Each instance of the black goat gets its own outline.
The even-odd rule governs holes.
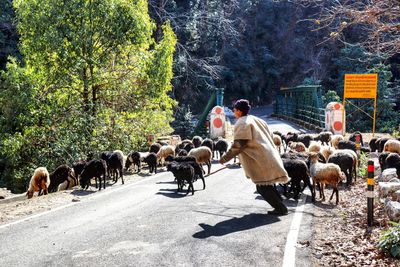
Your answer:
[[[195,180],[195,172],[193,167],[189,164],[185,162],[177,163],[179,162],[172,162],[167,165],[167,171],[168,171],[172,172],[177,181],[178,187],[178,191],[182,190],[186,182],[189,185],[186,194],[187,195],[191,189],[192,192],[192,196],[194,194],[194,190],[193,183]]]
[[[50,175],[50,184],[48,188],[48,192],[56,192],[58,188],[59,185],[64,182],[67,181],[67,187],[66,187],[68,190],[70,183],[70,178],[74,180],[76,186],[78,184],[77,180],[74,174],[74,170],[70,167],[67,165],[63,164],[56,168]]]

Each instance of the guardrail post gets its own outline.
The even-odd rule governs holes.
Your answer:
[[[373,212],[374,206],[373,208],[374,200],[374,182],[375,184],[374,177],[374,161],[369,159],[368,164],[368,168],[367,187],[367,211],[368,209],[367,219],[368,227],[372,227],[373,225]]]

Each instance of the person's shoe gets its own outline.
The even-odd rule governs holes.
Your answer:
[[[288,213],[287,209],[286,211],[272,210],[273,211],[268,211],[268,214],[273,215],[280,216],[287,215]]]

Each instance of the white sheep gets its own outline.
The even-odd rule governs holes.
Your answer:
[[[125,166],[127,158],[126,154],[125,156],[124,153],[120,150],[114,150],[113,153],[118,153],[122,156],[123,160],[123,166]]]
[[[326,161],[327,161],[329,157],[335,150],[335,148],[328,146],[324,146],[326,145],[322,146],[321,145],[320,153],[324,156],[325,160]]]
[[[161,147],[157,154],[157,160],[159,160],[162,166],[163,164],[164,166],[164,161],[167,156],[172,155],[174,158],[175,156],[175,147],[171,145],[166,145]]]
[[[60,191],[70,189],[79,184],[77,181],[77,179],[73,179],[72,177],[68,177],[69,183],[69,187],[68,184],[68,181],[65,181],[60,184],[59,185],[57,189],[57,191]],[[66,187],[68,186],[68,188]]]
[[[196,158],[196,162],[200,164],[205,163],[208,167],[208,174],[210,174],[211,167],[212,153],[211,149],[205,146],[199,146],[201,147],[191,149],[188,154],[188,156],[192,156]]]
[[[308,146],[308,151],[311,152],[319,153],[321,150],[321,144],[315,141],[311,141],[309,147]]]
[[[395,139],[391,139],[387,141],[384,146],[384,152],[391,152],[400,154],[400,141],[399,141]]]
[[[290,141],[289,144],[288,143],[290,149],[297,152],[306,152],[307,149],[305,145],[301,142],[294,142]]]
[[[335,148],[336,150],[338,147],[339,141],[344,140],[344,139],[343,135],[337,134],[333,135],[331,137],[331,146]]]
[[[29,199],[33,197],[34,192],[39,192],[39,197],[43,192],[46,196],[48,192],[48,187],[50,184],[50,176],[48,170],[44,167],[40,167],[36,169],[35,170],[33,176],[32,176],[30,181],[28,190],[26,194],[28,198]]]
[[[331,201],[335,192],[336,192],[336,204],[340,203],[339,202],[338,185],[340,181],[345,181],[347,176],[343,173],[338,165],[331,163],[322,163],[318,162],[318,153],[310,153],[310,175],[313,181],[313,194],[315,197],[315,191],[316,183],[320,183],[320,198],[322,195],[322,201],[325,201],[324,189],[324,185],[330,185],[333,187],[333,191],[329,201]],[[315,201],[315,199],[312,200]]]

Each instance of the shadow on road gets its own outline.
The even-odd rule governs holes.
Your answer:
[[[187,190],[188,189],[183,189],[182,191],[178,192],[177,189],[160,189],[156,194],[162,195],[171,198],[180,198],[192,195],[190,190],[189,194],[186,194]]]
[[[230,219],[220,222],[213,226],[207,224],[201,223],[198,225],[203,228],[203,230],[192,235],[194,238],[203,239],[213,236],[221,236],[229,234],[236,232],[243,231],[266,225],[280,221],[280,219],[275,216],[271,216],[266,214],[257,213],[255,214],[249,214],[239,218],[234,218]]]
[[[86,196],[97,192],[98,191],[97,189],[93,191],[91,190],[85,190],[82,189],[78,190],[74,190],[70,193],[73,195],[78,196]]]

